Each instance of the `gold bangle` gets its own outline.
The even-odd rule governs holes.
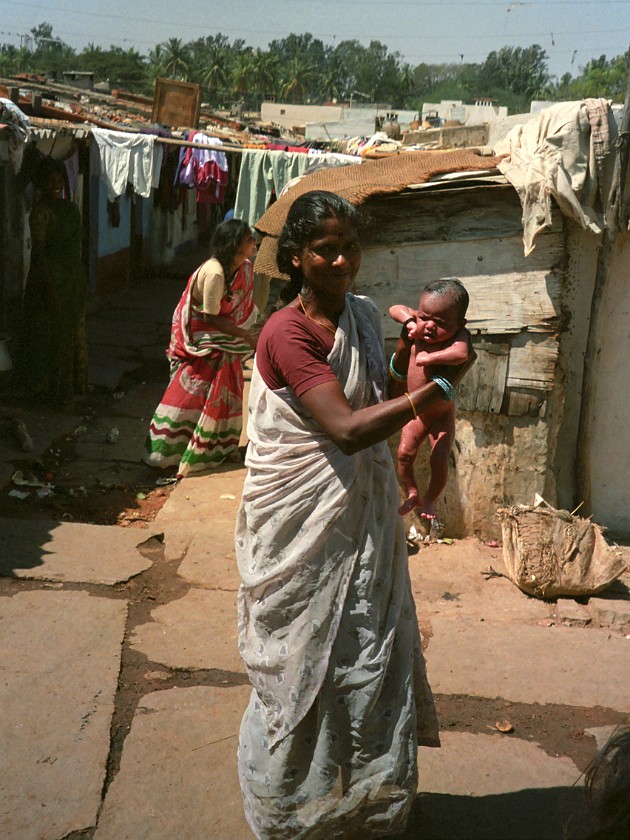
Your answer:
[[[405,391],[405,395],[408,399],[414,416],[414,419],[417,419],[417,412],[415,406],[409,393]]]

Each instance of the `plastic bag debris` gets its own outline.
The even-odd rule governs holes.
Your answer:
[[[113,427],[106,433],[106,441],[111,444],[114,444],[118,442],[120,435],[119,429],[117,427]]]
[[[41,487],[45,486],[45,483],[31,474],[25,475],[22,470],[17,470],[12,476],[12,483],[18,486],[35,487]]]

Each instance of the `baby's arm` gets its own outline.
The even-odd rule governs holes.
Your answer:
[[[399,304],[389,307],[389,314],[392,319],[400,323],[404,323],[408,320],[412,318],[415,320],[416,316],[416,311],[402,304]]]
[[[416,311],[404,305],[392,305],[389,310],[390,317],[394,320],[406,326],[408,338],[412,340],[415,338],[416,320],[417,315]]]
[[[450,345],[442,349],[432,352],[420,351],[416,353],[415,361],[416,365],[424,366],[427,365],[460,365],[468,359],[468,351],[469,347],[468,338],[468,331],[463,327],[453,338]]]

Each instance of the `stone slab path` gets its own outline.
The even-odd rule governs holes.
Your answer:
[[[101,796],[109,750],[110,727],[118,677],[127,610],[124,601],[93,597],[86,593],[73,591],[22,591],[11,597],[0,598],[0,670],[3,676],[0,685],[3,741],[0,758],[0,833],[5,840],[37,840],[63,838],[71,832],[95,824],[101,805]]]
[[[9,840],[247,840],[252,836],[243,818],[236,769],[237,733],[250,690],[236,646],[236,600],[238,581],[233,544],[234,523],[245,470],[232,466],[178,484],[151,527],[135,529],[50,522],[4,520],[0,534],[1,701],[3,710],[0,786],[0,836]],[[526,596],[504,578],[484,575],[490,569],[502,573],[501,551],[470,539],[450,545],[428,545],[409,559],[429,673],[444,726],[441,750],[419,750],[421,784],[405,838],[443,840],[561,840],[563,821],[577,803],[580,771],[610,728],[630,714],[630,634],[625,623],[630,601],[627,577],[612,591],[584,605],[568,599],[551,605]],[[509,736],[495,730],[498,712],[522,721]],[[544,732],[523,723],[535,715],[544,720]]]

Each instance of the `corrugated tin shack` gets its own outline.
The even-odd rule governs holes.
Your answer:
[[[600,184],[588,163],[594,135],[581,103],[572,103],[572,124],[564,113],[536,127],[538,152],[527,157],[525,138],[507,140],[498,159],[479,158],[478,172],[469,153],[415,153],[432,162],[418,166],[415,181],[408,155],[365,163],[358,172],[314,174],[297,186],[302,191],[319,188],[336,190],[361,206],[367,216],[362,264],[356,283],[358,293],[373,297],[383,314],[384,330],[392,345],[399,331],[386,312],[394,301],[416,307],[424,285],[437,277],[456,276],[463,280],[471,296],[468,321],[479,360],[460,389],[456,439],[449,482],[438,509],[450,535],[498,536],[497,507],[516,503],[532,503],[537,492],[550,503],[571,510],[584,499],[577,463],[584,455],[582,387],[595,346],[599,362],[597,393],[589,408],[592,430],[585,469],[591,485],[587,502],[596,521],[618,532],[630,533],[630,437],[624,433],[630,378],[622,361],[630,352],[627,315],[629,307],[630,237],[626,229],[617,236],[603,299],[604,315],[593,327],[600,331],[594,342],[591,329],[591,311],[602,241],[605,168],[613,147],[616,125],[606,102],[603,119],[610,136],[599,157]],[[274,207],[259,221],[259,229],[267,234],[256,268],[274,273],[274,239],[283,223],[283,207]],[[566,155],[557,155],[559,124],[564,125]],[[415,464],[419,476],[428,469],[426,456]],[[522,164],[523,184],[513,170],[519,160]]]

